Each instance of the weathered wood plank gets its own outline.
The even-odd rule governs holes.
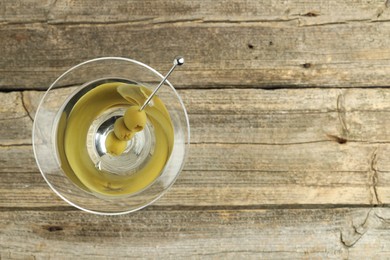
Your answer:
[[[348,21],[375,20],[386,20],[390,14],[384,0],[366,1],[353,0],[341,1],[332,0],[323,2],[304,0],[297,1],[289,0],[282,3],[263,0],[232,1],[218,2],[209,0],[201,1],[192,1],[188,0],[180,1],[169,0],[159,1],[114,0],[109,3],[102,0],[87,0],[80,2],[65,0],[50,1],[32,0],[28,2],[17,0],[3,0],[0,12],[0,22],[17,23],[45,22],[50,23],[106,23],[136,21],[146,21],[150,22],[167,21],[195,20],[200,19],[212,21],[287,21],[291,19],[296,19],[303,24],[340,23]]]
[[[2,258],[72,258],[77,257],[112,258],[115,251],[115,258],[170,258],[187,257],[207,259],[243,257],[250,258],[276,258],[280,259],[303,258],[319,258],[336,259],[357,258],[380,259],[389,258],[390,236],[390,210],[378,208],[287,210],[220,210],[204,209],[180,210],[150,207],[146,210],[123,216],[108,217],[91,215],[76,211],[0,211],[0,250]]]
[[[389,38],[390,26],[385,22],[356,22],[325,26],[305,26],[289,25],[275,26],[272,21],[270,26],[265,22],[224,24],[212,22],[164,23],[153,24],[149,23],[134,24],[130,23],[67,25],[54,25],[37,23],[27,24],[5,24],[0,27],[0,46],[4,46],[0,60],[0,85],[2,89],[45,89],[64,71],[82,61],[92,58],[104,56],[122,56],[129,57],[142,61],[163,72],[168,70],[175,55],[182,54],[187,58],[188,63],[172,76],[171,81],[180,88],[197,87],[217,87],[222,88],[233,85],[237,87],[341,87],[350,87],[389,86],[390,62]]]
[[[272,91],[249,89],[242,90],[236,89],[226,89],[224,90],[181,90],[180,93],[188,108],[195,142],[249,143],[276,144],[291,144],[303,142],[316,142],[330,140],[342,142],[351,141],[374,142],[390,142],[390,136],[390,97],[390,89],[330,89],[326,90],[316,89],[272,90]]]
[[[190,118],[192,143],[246,143],[269,144],[289,144],[330,141],[347,142],[345,141],[379,143],[390,142],[390,112],[390,89],[324,89],[283,89],[270,91],[255,89],[233,89],[217,90],[188,89],[179,91],[188,111]],[[26,142],[29,138],[29,129],[31,125],[27,118],[26,108],[29,116],[33,118],[43,92],[24,91],[22,101],[17,94],[0,94],[5,99],[15,103],[15,112],[6,109],[9,105],[5,106],[3,118],[15,120],[4,123],[3,133],[0,137],[0,144],[17,143],[21,139],[17,132],[5,130],[14,127],[24,131],[23,137]],[[71,92],[73,89],[58,89],[58,95],[65,95]]]

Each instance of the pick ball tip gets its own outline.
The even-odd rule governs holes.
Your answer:
[[[179,65],[180,66],[184,64],[184,57],[178,56],[180,57],[176,57],[174,61],[175,66],[176,65]]]

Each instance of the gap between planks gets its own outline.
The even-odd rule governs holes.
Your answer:
[[[301,90],[312,89],[335,90],[341,90],[364,89],[374,90],[377,89],[389,89],[390,85],[378,86],[363,86],[347,87],[339,86],[341,87],[313,86],[312,87],[306,86],[289,85],[279,86],[264,86],[242,85],[232,85],[228,86],[222,85],[202,85],[196,86],[198,85],[187,86],[183,87],[175,85],[175,89],[183,91],[188,90],[222,90],[220,91],[227,90],[239,90],[252,89],[269,91],[278,90]],[[0,86],[0,93],[7,93],[16,92],[31,91],[46,92],[48,88],[43,88],[39,87],[35,88],[22,88],[10,86]],[[62,89],[70,87],[75,87],[73,86],[60,86],[55,89]],[[79,86],[78,84],[74,86]]]
[[[269,210],[287,209],[296,210],[305,210],[328,209],[338,209],[361,208],[390,208],[390,204],[371,205],[369,204],[269,204],[265,205],[244,205],[240,206],[234,205],[201,206],[188,206],[184,205],[168,206],[151,205],[139,211],[149,211],[153,212],[162,211],[226,211]],[[0,207],[0,212],[19,211],[44,211],[59,212],[64,211],[69,212],[74,211],[81,212],[83,211],[71,206],[51,206],[47,207]]]

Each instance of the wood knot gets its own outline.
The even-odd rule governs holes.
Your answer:
[[[301,65],[303,66],[301,67],[305,68],[309,68],[313,65],[310,63],[305,63]]]
[[[249,49],[254,49],[254,45],[253,45],[249,43],[248,45],[247,45]]]
[[[312,11],[308,12],[300,16],[311,17],[315,17],[319,16],[319,12],[315,11]]]
[[[46,228],[48,229],[47,230],[50,232],[62,231],[64,229],[60,226],[50,226]]]

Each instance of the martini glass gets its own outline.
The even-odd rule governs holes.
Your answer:
[[[41,173],[48,184],[55,193],[68,203],[82,210],[95,214],[114,215],[129,213],[140,209],[152,203],[162,196],[173,184],[181,172],[188,152],[190,132],[187,112],[180,97],[170,82],[166,79],[177,64],[178,59],[175,59],[174,66],[165,77],[151,67],[136,60],[118,57],[104,57],[83,62],[71,68],[54,81],[41,100],[35,117],[33,129],[33,144],[34,154]],[[127,108],[132,105],[128,102],[138,103],[149,117],[143,130],[127,141],[123,153],[116,155],[109,154],[105,144],[108,135],[113,131],[116,120],[124,115]],[[126,98],[121,97],[118,89],[123,89],[127,94]],[[144,94],[133,97],[132,92]]]

